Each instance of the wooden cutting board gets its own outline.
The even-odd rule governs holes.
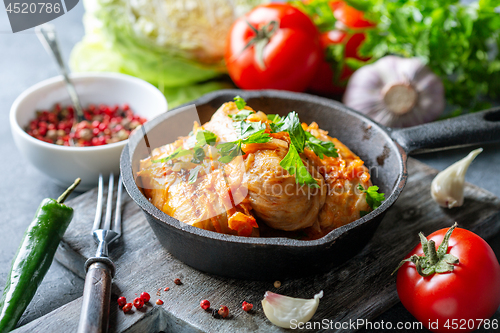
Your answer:
[[[370,243],[361,252],[348,262],[326,273],[299,279],[281,281],[282,286],[276,289],[272,282],[250,281],[223,278],[202,273],[178,261],[162,248],[137,205],[125,194],[123,213],[123,234],[120,242],[111,248],[110,255],[117,267],[113,288],[110,324],[110,332],[190,332],[194,331],[225,332],[272,332],[285,331],[271,324],[263,314],[260,302],[266,290],[296,297],[310,298],[322,289],[325,294],[312,321],[330,320],[334,323],[360,319],[372,320],[398,302],[395,284],[395,277],[390,275],[399,262],[418,242],[417,232],[422,231],[426,235],[438,229],[451,226],[456,220],[459,225],[475,232],[486,239],[492,236],[500,230],[500,200],[490,193],[471,184],[465,186],[465,206],[451,210],[441,209],[430,197],[430,184],[437,171],[413,159],[408,160],[409,179],[402,195],[388,212]],[[83,264],[87,257],[94,255],[96,247],[90,235],[98,191],[94,189],[72,200],[68,204],[75,208],[75,216],[56,255],[56,259],[80,276],[84,277]],[[20,328],[15,332],[69,332],[76,331],[79,319],[81,297],[52,312]],[[140,310],[125,315],[117,306],[116,298],[123,295],[130,301],[144,290],[151,295],[151,304]],[[215,319],[200,308],[199,303],[203,299],[209,299],[213,306],[227,305],[232,315],[229,319]],[[254,304],[255,311],[251,313],[242,312],[241,303],[245,300]],[[153,305],[159,297],[165,302],[162,306]],[[181,278],[182,286],[172,283],[175,278]],[[342,332],[355,331],[349,329]]]

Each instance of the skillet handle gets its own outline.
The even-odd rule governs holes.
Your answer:
[[[432,123],[401,129],[390,129],[389,131],[392,138],[408,153],[420,153],[481,143],[500,141],[500,107],[496,107],[488,110],[469,114]]]

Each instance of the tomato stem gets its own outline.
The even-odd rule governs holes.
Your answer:
[[[454,271],[454,265],[459,263],[459,259],[452,255],[447,253],[449,240],[453,231],[457,226],[456,221],[453,226],[449,228],[444,237],[442,242],[437,250],[434,240],[427,240],[423,233],[419,233],[422,249],[424,253],[424,256],[413,255],[409,258],[402,260],[392,274],[393,274],[402,266],[407,262],[413,262],[417,271],[422,277],[426,277],[436,273],[446,273]]]
[[[272,20],[260,28],[257,28],[251,24],[248,20],[245,19],[246,22],[255,35],[252,39],[250,39],[241,52],[245,51],[248,48],[254,44],[255,50],[255,60],[257,64],[261,70],[265,70],[266,66],[264,62],[264,48],[269,42],[271,38],[279,29],[280,24],[278,20]]]
[[[439,260],[436,250],[435,242],[432,240],[431,239],[428,243],[428,255],[429,263],[432,265],[436,265],[436,264]]]

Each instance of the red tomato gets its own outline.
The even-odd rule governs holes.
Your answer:
[[[357,51],[365,39],[365,33],[359,33],[349,34],[340,30],[333,30],[322,34],[321,37],[321,43],[325,53],[328,46],[332,45],[345,43],[345,57],[366,61],[368,59],[360,56]],[[331,93],[336,94],[341,94],[345,89],[345,85],[339,84],[335,84],[334,75],[331,64],[324,59],[320,64],[316,73],[309,87],[312,90],[319,93],[327,94]],[[344,64],[338,82],[346,82],[354,72],[354,70]]]
[[[417,271],[415,264],[407,262],[399,269],[397,279],[397,289],[399,297],[402,303],[411,314],[433,332],[445,332],[452,331],[469,332],[478,328],[481,319],[489,319],[500,305],[500,266],[492,249],[483,239],[468,230],[457,228],[452,232],[447,253],[459,258],[459,263],[454,265],[454,271],[443,273],[435,273],[423,278]],[[433,232],[427,239],[432,240],[438,245],[442,243],[444,236],[448,228]],[[418,245],[409,255],[423,256],[422,245]]]
[[[343,23],[348,27],[353,28],[369,28],[375,26],[375,24],[369,21],[364,18],[364,13],[350,6],[342,1],[333,1],[330,5],[333,11],[335,18]]]
[[[376,25],[365,19],[363,12],[357,10],[349,6],[344,1],[333,1],[330,5],[336,19],[340,22],[339,29],[333,30],[326,32],[321,35],[321,43],[324,55],[327,51],[328,46],[341,44],[345,44],[344,58],[353,58],[364,61],[369,59],[359,55],[358,51],[365,39],[365,32],[350,32],[349,28],[361,30],[374,27]],[[309,87],[312,91],[323,94],[340,94],[344,92],[347,81],[355,71],[346,65],[343,66],[340,76],[335,80],[331,64],[325,59],[323,59]]]
[[[303,91],[311,81],[322,58],[322,52],[319,40],[319,34],[314,24],[305,14],[293,6],[286,4],[273,3],[257,7],[235,22],[228,36],[225,54],[225,60],[229,74],[237,86],[244,89],[275,89],[297,91]],[[263,51],[260,55],[264,63],[259,63],[258,39],[263,46]],[[269,25],[271,21],[276,21],[276,30],[272,31],[273,22]],[[248,47],[245,46],[252,40],[256,43]],[[258,38],[254,29],[260,30]]]

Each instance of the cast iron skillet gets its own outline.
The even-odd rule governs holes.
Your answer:
[[[330,135],[338,138],[363,160],[371,172],[372,180],[386,195],[386,199],[380,207],[362,218],[332,231],[321,239],[306,241],[284,238],[247,238],[216,233],[189,226],[167,215],[152,205],[144,196],[135,183],[134,175],[138,170],[138,162],[149,155],[149,149],[172,142],[179,136],[189,134],[193,125],[193,118],[188,116],[189,106],[185,105],[159,116],[144,125],[146,137],[139,131],[131,137],[121,156],[121,171],[125,187],[132,198],[143,210],[147,219],[160,242],[172,255],[189,265],[202,271],[228,277],[247,279],[272,280],[305,275],[328,269],[349,259],[367,244],[387,211],[396,200],[403,189],[407,179],[406,161],[409,153],[433,150],[440,148],[500,140],[500,108],[490,110],[424,125],[403,129],[389,129],[335,101],[311,95],[271,90],[257,91],[221,90],[204,96],[188,104],[195,104],[202,124],[208,121],[213,113],[225,102],[230,101],[237,95],[242,96],[253,109],[284,115],[295,109],[303,123],[316,121],[322,129],[328,130]]]

